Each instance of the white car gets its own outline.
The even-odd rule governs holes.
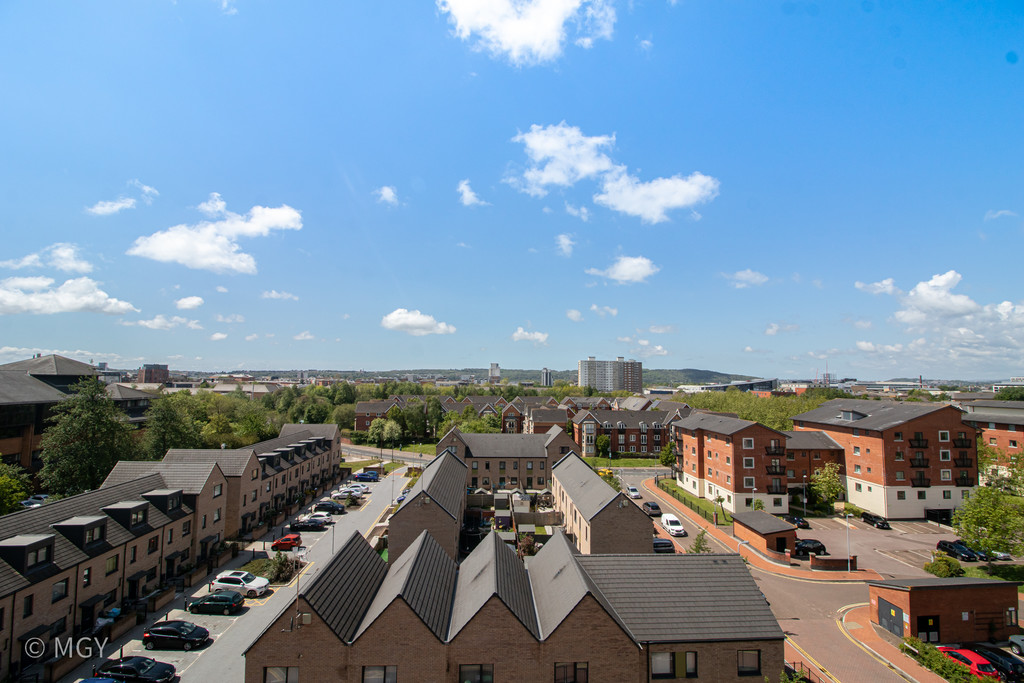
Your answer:
[[[634,499],[638,499],[642,497],[640,492],[635,486],[631,485],[627,485],[626,490],[628,497]]]
[[[210,584],[210,591],[223,590],[232,590],[242,594],[249,598],[255,598],[263,594],[267,590],[269,583],[268,579],[256,576],[249,572],[237,570],[221,572]]]
[[[20,505],[25,508],[31,508],[38,507],[45,503],[49,497],[49,494],[35,494],[27,499],[20,501]]]
[[[310,514],[306,519],[313,520],[322,520],[326,524],[335,524],[332,516],[329,512],[320,511]]]
[[[370,487],[366,484],[359,482],[351,482],[347,484],[347,488],[355,489],[360,491],[363,493],[370,491]]]
[[[332,493],[332,498],[337,499],[344,500],[351,496],[358,498],[363,494],[360,490],[346,487]]]
[[[674,515],[666,513],[661,516],[660,525],[672,536],[686,537],[688,534],[678,518]]]

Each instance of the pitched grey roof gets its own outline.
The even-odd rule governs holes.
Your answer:
[[[351,643],[361,622],[387,573],[387,564],[374,550],[358,531],[354,531],[348,540],[339,551],[302,591],[302,595],[316,612],[343,642]]]
[[[560,424],[564,424],[568,418],[568,413],[566,408],[554,408],[545,407],[541,408],[534,408],[529,411],[530,419],[535,422],[552,422]]]
[[[759,423],[734,417],[711,413],[694,412],[686,417],[671,423],[677,427],[692,430],[701,429],[719,434],[732,435]]]
[[[457,564],[425,529],[389,569],[386,576],[355,633],[355,638],[359,638],[390,604],[401,597],[438,639],[444,641],[447,634],[452,608],[452,597],[456,582]]]
[[[453,639],[493,595],[497,596],[515,616],[535,637],[540,637],[529,576],[525,567],[513,548],[501,540],[497,533],[491,532],[462,563],[460,567],[448,635],[448,640]]]
[[[685,417],[693,410],[691,406],[683,402],[678,402],[667,400],[656,400],[652,406],[653,410],[667,411],[672,412],[677,410],[681,411],[681,417]]]
[[[733,520],[761,535],[790,531],[795,530],[795,526],[775,516],[760,510],[756,510],[748,512],[732,513]]]
[[[650,405],[651,401],[649,398],[641,396],[632,396],[616,399],[615,403],[620,410],[643,410]]]
[[[546,449],[556,438],[565,433],[571,442],[571,438],[560,425],[553,425],[546,433],[547,438],[544,443]]]
[[[552,436],[548,434],[488,434],[468,433],[459,431],[459,436],[466,446],[465,458],[477,457],[506,458],[534,458],[546,456],[545,447]]]
[[[109,384],[105,386],[106,392],[113,400],[151,400],[157,397],[153,393],[142,391],[131,387],[118,384]]]
[[[119,461],[101,484],[101,488],[115,486],[154,474],[160,474],[169,488],[180,489],[186,495],[198,495],[202,491],[210,477],[217,472],[217,463],[211,460],[199,462],[170,462],[166,461]]]
[[[1024,414],[1015,414],[1007,412],[983,411],[973,411],[964,414],[962,418],[964,422],[987,423],[989,422],[1015,425],[1024,424]],[[980,425],[984,428],[988,425]]]
[[[1015,582],[998,579],[961,577],[944,578],[898,579],[865,582],[870,586],[875,586],[899,589],[953,589],[971,586],[979,586],[988,587],[1013,585],[1020,586],[1023,582]]]
[[[883,401],[849,399],[835,399],[826,402],[816,409],[793,417],[793,421],[800,421],[837,426],[855,427],[867,430],[883,431],[936,411],[948,408],[949,404],[935,403]],[[842,412],[850,412],[865,416],[854,420],[842,420]]]
[[[633,429],[639,428],[641,421],[649,427],[656,423],[667,427],[668,412],[658,411],[630,410],[585,410],[578,413],[573,419],[573,423],[580,424],[590,415],[600,423],[610,423],[614,429],[619,422],[625,424],[626,428]]]
[[[356,407],[356,414],[375,414],[379,413],[382,415],[399,403],[396,400],[391,399],[384,401],[375,401],[357,402]]]
[[[589,520],[621,494],[610,486],[588,465],[576,453],[570,453],[556,463],[552,469],[552,475],[564,489],[585,519]]]
[[[0,405],[48,403],[54,403],[68,399],[67,395],[45,383],[21,371],[0,371]]]
[[[1006,409],[1010,409],[1024,411],[1024,401],[990,400],[976,400],[970,403],[971,407]]]
[[[332,423],[316,424],[293,424],[289,423],[282,426],[279,437],[289,437],[306,432],[311,434],[316,437],[325,437],[332,441],[337,437],[339,429],[337,424]]]
[[[575,559],[608,601],[637,642],[675,642],[783,639],[785,635],[740,555],[691,554],[661,555],[657,554],[632,555],[579,555]]]
[[[219,466],[226,477],[238,477],[244,474],[254,452],[253,446],[236,449],[169,449],[163,460],[164,463],[188,463],[192,464],[215,463]]]
[[[240,450],[254,450],[258,455],[271,452],[278,448],[284,448],[308,439],[316,437],[307,429],[303,430],[297,431],[287,435],[282,435],[276,438],[255,443]]]
[[[461,516],[465,498],[467,465],[449,451],[445,451],[430,462],[399,508],[400,510],[408,505],[421,493],[432,499],[457,521],[461,523]]]
[[[843,447],[839,444],[826,433],[821,431],[786,431],[782,433],[787,436],[786,445],[786,449],[799,450],[843,450]]]
[[[17,371],[39,376],[93,376],[98,374],[98,370],[94,366],[75,360],[58,355],[53,354],[9,363],[0,365],[0,371]]]

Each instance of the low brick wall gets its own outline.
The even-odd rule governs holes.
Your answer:
[[[776,564],[787,567],[791,566],[790,556],[788,552],[784,553],[780,553],[775,551],[759,548],[748,541],[740,541],[738,551],[742,555],[744,549],[751,554],[756,554]]]
[[[849,569],[853,571],[857,571],[857,556],[851,556],[848,563],[848,558],[821,557],[811,554],[810,557],[810,567],[812,570],[829,571],[847,571]]]
[[[109,639],[113,641],[119,638],[137,625],[137,617],[135,613],[124,615],[118,618],[114,623],[109,626],[110,632]]]
[[[169,603],[173,600],[176,592],[173,587],[168,589],[148,600],[148,611],[153,612],[158,610]]]
[[[54,683],[72,671],[85,662],[87,658],[78,656],[78,653],[73,653],[70,657],[64,656],[49,661],[44,664],[43,681],[46,683]]]

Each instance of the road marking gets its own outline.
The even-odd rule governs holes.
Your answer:
[[[803,578],[775,572],[760,568],[752,564],[747,564],[748,569],[752,571],[758,571],[771,576],[788,580],[815,584],[834,585],[848,585],[859,582],[863,583],[870,579],[857,580],[855,581],[833,581],[813,579]]]
[[[840,683],[840,681],[836,678],[823,666],[798,645],[793,639],[787,636],[785,640],[808,660],[818,668],[819,670],[826,678],[834,683]]]
[[[882,658],[850,635],[845,627],[845,619],[846,613],[841,610],[842,616],[835,619],[838,628],[848,640],[894,673],[906,680],[916,683],[914,679],[891,663]],[[868,603],[859,603],[842,608],[845,610],[868,605]],[[868,627],[871,627],[870,622]]]

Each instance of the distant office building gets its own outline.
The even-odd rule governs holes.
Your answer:
[[[500,384],[501,379],[500,376],[500,368],[498,363],[491,363],[488,378],[489,383],[494,384]]]
[[[542,368],[541,374],[540,385],[546,387],[553,386],[552,375],[551,371],[547,368]]]
[[[623,390],[638,393],[642,391],[642,362],[632,360],[626,361],[623,357],[619,357],[614,361],[597,361],[593,355],[586,360],[580,360],[578,366],[578,385],[582,387],[589,386],[598,391],[616,391]]]
[[[138,377],[138,383],[144,384],[147,383],[164,383],[168,381],[169,377],[168,365],[150,364],[146,364],[139,370]]]

